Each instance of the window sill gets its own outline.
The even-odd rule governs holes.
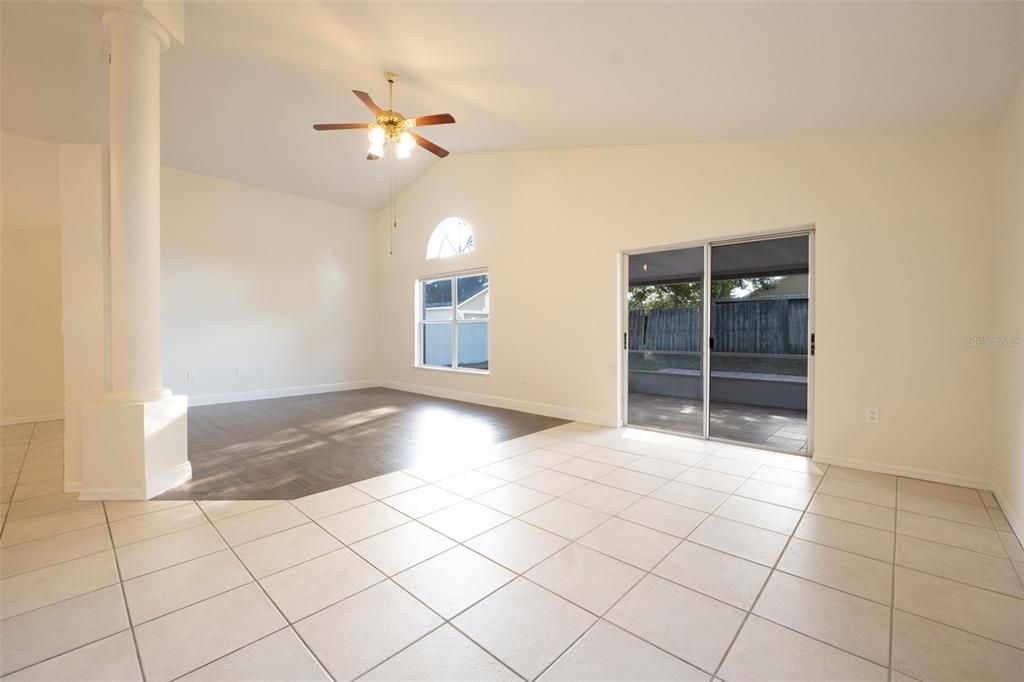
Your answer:
[[[466,368],[455,368],[434,366],[422,365],[419,364],[412,366],[416,369],[450,373],[477,375],[486,376],[490,374],[489,370],[482,370]]]

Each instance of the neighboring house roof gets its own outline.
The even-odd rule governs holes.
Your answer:
[[[788,275],[779,277],[775,284],[771,289],[767,289],[754,292],[740,300],[783,298],[791,298],[806,297],[808,293],[808,276],[804,274]]]
[[[462,301],[460,307],[464,306],[473,300],[489,291],[489,279],[485,276],[479,277],[465,277],[457,280],[458,296]],[[453,302],[449,299],[438,301],[425,301],[424,305],[426,309],[450,308]]]

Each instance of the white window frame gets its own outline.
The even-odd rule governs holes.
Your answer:
[[[472,225],[467,221],[456,216],[449,216],[437,224],[429,237],[426,252],[426,260],[446,259],[473,252],[475,248],[475,235]],[[457,223],[458,240],[451,239],[448,230],[451,223]],[[443,254],[445,241],[451,246],[452,254]],[[438,253],[432,255],[430,248],[436,244]],[[462,233],[463,227],[468,233],[468,244]],[[446,232],[440,232],[444,226]]]
[[[481,375],[489,375],[491,359],[491,321],[489,309],[486,320],[477,319],[459,320],[457,316],[457,295],[456,280],[461,277],[480,275],[488,275],[488,295],[489,297],[492,280],[486,267],[469,270],[425,276],[415,281],[415,330],[414,367],[418,369]],[[488,369],[458,367],[458,325],[463,324],[478,324],[485,321],[488,325],[487,344],[487,353]],[[451,367],[425,364],[423,360],[424,325],[451,325]],[[450,280],[452,290],[452,320],[429,321],[424,319],[423,285],[442,280]]]

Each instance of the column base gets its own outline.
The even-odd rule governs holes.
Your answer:
[[[147,402],[103,402],[84,405],[82,423],[83,445],[83,479],[79,493],[80,500],[141,500],[148,499],[191,479],[191,466],[187,454],[187,396],[171,396]]]

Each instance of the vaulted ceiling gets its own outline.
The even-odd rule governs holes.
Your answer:
[[[384,100],[383,70],[400,72],[395,108],[409,116],[451,111],[459,123],[429,129],[429,137],[456,153],[683,142],[805,135],[987,127],[998,123],[1024,67],[1024,6],[1018,3],[747,3],[539,2],[467,3],[189,2],[185,45],[173,45],[162,60],[163,162],[179,168],[370,209],[382,208],[388,197],[388,165],[365,161],[366,139],[362,132],[313,132],[312,123],[368,120],[368,113],[350,92],[355,87]],[[107,85],[103,51],[104,33],[96,13],[77,3],[3,3],[3,131],[54,141],[95,142],[105,138]],[[399,163],[399,184],[407,184],[438,160],[418,149],[411,159]]]

